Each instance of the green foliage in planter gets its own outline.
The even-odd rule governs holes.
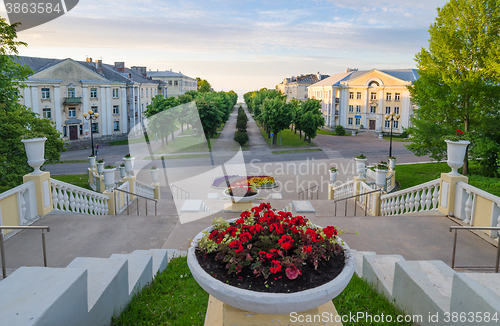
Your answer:
[[[359,154],[361,155],[355,156],[355,158],[360,159],[366,159],[366,156],[363,154]]]
[[[98,164],[104,163],[104,160],[103,159],[99,159],[99,161],[98,159],[96,163],[100,163]]]
[[[117,167],[109,164],[103,168],[106,169],[113,169]]]
[[[247,132],[243,132],[237,131],[235,133],[234,140],[240,144],[241,146],[245,144],[249,140],[249,136],[248,136]]]

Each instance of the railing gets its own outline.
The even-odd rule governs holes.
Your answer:
[[[92,184],[90,184],[91,189],[97,192],[100,192],[100,182],[99,175],[94,172],[92,172]]]
[[[345,183],[332,189],[334,192],[334,199],[340,199],[352,196],[353,194],[353,190],[354,184],[353,180],[350,181]]]
[[[439,195],[440,179],[437,179],[423,184],[399,191],[381,196],[381,216],[399,215],[417,212],[437,211]]]
[[[374,183],[373,184],[369,184],[362,182],[360,182],[360,191],[359,202],[365,206],[365,217],[367,213],[367,211],[371,211],[375,214],[374,215],[378,213],[379,212],[373,212],[375,205],[374,200],[376,199],[373,195],[374,192],[378,192]],[[366,195],[367,196],[363,196],[361,195]],[[355,209],[356,211],[356,206]]]
[[[455,267],[455,257],[456,251],[457,235],[457,231],[460,230],[486,230],[493,231],[493,230],[497,232],[500,231],[500,227],[474,227],[454,226],[450,226],[449,232],[450,231],[455,230],[454,241],[453,251],[452,258],[452,263],[451,268],[454,269]],[[499,273],[500,257],[500,242],[497,247],[497,251],[495,267],[495,273]],[[466,268],[464,267],[456,267],[459,268]]]
[[[370,178],[376,180],[376,172],[367,167],[366,170],[365,174],[367,178]]]
[[[184,190],[173,184],[170,184],[171,189],[172,199],[189,199],[190,197],[190,193]],[[174,198],[174,191],[175,189],[176,197],[177,198]]]
[[[392,183],[393,173],[390,173],[386,178],[386,191],[389,192],[393,190],[395,186],[395,184],[393,185]]]
[[[381,192],[383,190],[381,189],[377,189],[371,191],[356,195],[340,199],[334,200],[335,209],[334,210],[334,216],[338,216],[336,215],[337,209],[337,202],[344,201],[345,201],[345,212],[344,216],[347,216],[347,200],[350,199],[354,199],[354,216],[356,216],[357,200],[357,198],[363,196],[365,197],[377,192]],[[367,204],[369,200],[364,199],[365,206],[365,210],[364,208],[365,215],[366,217],[367,213]]]
[[[316,185],[312,187],[302,191],[298,193],[298,199],[301,200],[313,200],[314,198],[314,193],[316,193],[316,199],[320,198],[319,197],[319,185]]]
[[[115,191],[114,195],[115,203],[115,215],[117,215],[124,211],[126,209],[128,209],[128,204],[130,200],[130,195],[127,193],[123,193],[123,197],[119,194],[117,195]],[[127,181],[120,186],[116,188],[118,191],[123,190],[127,192],[131,191],[130,190],[129,182]]]
[[[109,197],[105,195],[67,183],[52,178],[50,179],[52,191],[53,206],[54,210],[94,215],[108,215],[108,203]]]
[[[0,194],[0,206],[2,206],[2,200],[11,196],[15,195],[17,204],[18,212],[18,217],[17,221],[19,221],[20,225],[23,225],[29,221],[37,217],[38,213],[37,208],[37,202],[36,195],[35,182],[31,180],[12,189],[6,191]],[[0,226],[1,224],[1,212],[0,214]],[[50,204],[46,203],[47,207]]]
[[[456,185],[455,197],[454,216],[462,220],[466,224],[482,227],[500,227],[500,198],[487,192],[460,181]],[[490,237],[495,237],[498,235],[498,231],[494,229],[488,229]]]
[[[0,226],[0,252],[1,256],[2,268],[3,277],[5,280],[6,276],[7,278],[6,273],[5,250],[4,245],[4,239],[3,230],[6,229],[41,229],[42,231],[42,244],[43,254],[44,266],[47,267],[46,249],[45,238],[45,230],[50,233],[50,228],[47,226]]]
[[[140,195],[141,197],[145,197],[150,199],[154,199],[154,192],[155,188],[154,187],[139,181],[136,181],[136,189],[137,195]]]
[[[148,211],[147,201],[154,201],[155,205],[155,215],[157,215],[157,205],[158,201],[155,199],[150,198],[137,194],[132,193],[128,191],[118,188],[114,188],[114,189],[127,195],[126,197],[127,202],[126,207],[127,211],[127,215],[129,215],[129,197],[128,195],[132,195],[137,197],[137,215],[139,215],[139,198],[141,198],[145,199],[145,205],[146,215],[148,215],[147,211]]]

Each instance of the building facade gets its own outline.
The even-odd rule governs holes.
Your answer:
[[[153,81],[125,67],[123,62],[118,62],[113,65],[104,65],[100,59],[94,62],[89,58],[85,61],[77,61],[70,59],[53,59],[29,57],[19,57],[14,59],[19,64],[29,66],[34,72],[25,83],[27,87],[19,90],[19,102],[39,114],[39,117],[52,120],[65,141],[83,140],[90,137],[91,128],[94,137],[110,139],[122,137],[143,120],[143,113],[155,95],[165,95],[167,91],[165,85],[159,81]],[[82,115],[90,110],[99,114],[98,119],[92,123],[92,128]]]
[[[169,71],[153,71],[149,70],[147,73],[147,77],[153,80],[162,81],[168,88],[168,92],[167,96],[171,97],[175,97],[184,94],[189,91],[197,91],[197,79],[184,75],[180,72],[173,72],[171,68]]]
[[[276,87],[282,94],[287,96],[287,101],[293,98],[299,100],[304,101],[308,99],[308,86],[309,86],[329,77],[329,75],[321,75],[319,72],[315,74],[302,75],[298,76],[293,76],[289,78],[286,78],[279,84]]]
[[[394,123],[393,133],[402,133],[403,129],[411,126],[410,120],[416,107],[411,101],[407,87],[418,79],[418,71],[414,69],[384,70],[375,69],[363,71],[355,69],[347,69],[345,73],[336,74],[308,87],[308,97],[321,100],[325,126],[333,128],[337,125],[341,125],[345,128],[350,130],[367,129],[379,132],[390,132],[390,122],[385,120],[385,115],[393,112],[400,115],[400,119]]]

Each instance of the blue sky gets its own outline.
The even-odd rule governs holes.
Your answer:
[[[330,75],[344,71],[347,67],[367,69],[415,68],[414,55],[423,47],[427,47],[428,27],[434,20],[437,7],[442,7],[446,0],[367,0],[255,1],[243,0],[237,1],[109,0],[104,2],[96,0],[80,0],[79,4],[67,14],[51,22],[19,33],[19,38],[30,45],[21,51],[21,55],[74,59],[83,60],[87,57],[102,58],[104,62],[125,61],[127,66],[142,65],[154,70],[172,69],[193,77],[199,76],[208,80],[216,90],[234,90],[240,93],[264,87],[272,88],[284,78],[295,75],[319,72]],[[0,15],[6,16],[5,9],[1,7]]]

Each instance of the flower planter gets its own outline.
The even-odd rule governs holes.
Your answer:
[[[352,136],[356,136],[356,132],[354,131],[352,131]]]
[[[39,138],[25,139],[21,140],[24,144],[28,160],[27,162],[34,170],[32,173],[33,175],[42,174],[40,168],[45,161],[44,156],[44,145],[47,138],[43,137],[44,138]]]
[[[135,157],[130,157],[132,158],[123,158],[124,163],[125,167],[125,170],[127,174],[127,177],[132,177],[133,169],[133,164]]]
[[[126,177],[127,175],[125,169],[125,167],[124,166],[120,166],[120,176],[122,179]]]
[[[367,160],[366,158],[364,159],[355,158],[356,164],[356,168],[358,175],[358,177],[364,177],[365,173],[366,162]]]
[[[153,183],[156,184],[159,178],[159,169],[152,169],[150,170],[151,174],[151,178]]]
[[[103,173],[104,177],[104,181],[106,189],[107,189],[111,188],[114,184],[115,180],[115,174],[116,168],[111,168],[113,169],[104,169]]]
[[[386,182],[388,169],[375,169],[376,177],[376,184],[377,188],[385,189],[386,187]]]
[[[96,162],[96,158],[95,156],[93,157],[88,157],[89,161],[89,165],[91,169],[95,168]]]
[[[98,174],[102,174],[104,169],[104,164],[106,163],[102,162],[104,163],[99,163],[95,164],[97,165],[97,172]]]
[[[389,163],[389,167],[390,171],[394,171],[396,163],[396,159],[395,158],[393,159],[388,159]]]
[[[466,140],[456,141],[444,140],[447,144],[447,162],[449,166],[452,170],[449,174],[451,175],[458,176],[460,175],[457,170],[462,167],[464,163],[464,159],[467,148],[470,142]]]
[[[332,183],[336,182],[337,178],[337,171],[331,172],[333,171],[328,172],[330,173],[330,182]]]
[[[187,262],[193,276],[200,286],[207,292],[219,300],[233,307],[247,311],[265,314],[288,314],[292,312],[302,312],[307,310],[316,308],[330,301],[341,293],[352,278],[354,271],[354,259],[347,244],[342,244],[345,251],[345,265],[341,273],[334,279],[327,283],[317,287],[310,289],[292,293],[266,293],[242,289],[224,283],[210,276],[198,263],[195,252],[195,248],[198,242],[204,235],[203,231],[209,231],[213,228],[210,226],[198,234],[192,242],[188,252]]]
[[[242,197],[230,196],[227,192],[229,191],[227,190],[226,190],[223,192],[224,196],[228,197],[229,198],[233,198],[235,203],[244,203],[249,202],[256,198],[258,196],[259,192],[258,188],[257,190],[257,194],[256,194],[252,196]]]

